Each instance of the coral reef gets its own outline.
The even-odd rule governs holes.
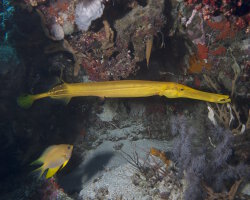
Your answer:
[[[25,2],[26,3],[32,6],[37,6],[41,3],[44,3],[48,0],[24,0]]]
[[[113,31],[110,27],[108,20],[103,20],[104,28],[97,33],[89,31],[88,33],[84,33],[78,38],[73,38],[69,41],[73,48],[78,52],[82,52],[85,56],[82,56],[82,65],[91,80],[117,80],[122,78],[126,78],[130,75],[135,73],[139,69],[137,62],[144,60],[146,57],[144,48],[142,49],[141,47],[148,36],[155,36],[164,24],[164,19],[162,14],[162,9],[164,8],[163,1],[159,2],[160,4],[156,6],[151,0],[146,7],[138,5],[123,18],[115,21],[114,28],[117,33],[116,39],[113,35]],[[149,18],[154,12],[154,18]],[[79,41],[82,41],[83,45],[79,45]],[[158,8],[161,8],[160,13]],[[139,13],[145,13],[142,15]]]
[[[207,197],[209,200],[211,197],[211,192],[212,190],[218,193],[222,193],[228,190],[228,182],[236,181],[239,179],[249,179],[249,167],[240,162],[235,164],[229,162],[233,155],[233,136],[231,132],[222,128],[217,126],[208,130],[206,136],[202,136],[195,130],[192,127],[185,116],[178,116],[172,119],[176,123],[172,123],[172,133],[176,136],[173,143],[173,148],[172,152],[174,161],[187,182],[185,192],[185,199],[199,199]],[[230,191],[228,195],[232,198],[235,196],[236,190]],[[202,181],[205,185],[205,192],[202,186]]]
[[[172,161],[168,159],[165,152],[153,147],[150,150],[149,155],[148,152],[145,158],[140,157],[136,149],[130,155],[122,150],[121,149],[122,154],[131,166],[132,166],[139,171],[135,172],[131,178],[133,184],[137,187],[141,188],[146,192],[143,192],[147,194],[151,197],[155,199],[183,199],[183,186],[182,182],[178,178],[178,172],[174,165]]]
[[[4,0],[1,2],[0,9],[0,22],[1,34],[0,36],[2,41],[3,37],[5,41],[9,38],[7,38],[8,31],[4,32],[6,28],[6,24],[9,19],[10,22],[12,15],[13,17],[13,14],[15,10],[13,6],[11,5],[11,1],[9,0]],[[4,34],[4,38],[3,36],[2,34]]]
[[[135,73],[139,68],[138,62],[143,61],[146,57],[145,52],[147,41],[152,41],[151,47],[147,54],[147,64],[153,44],[153,38],[161,29],[165,23],[165,18],[163,14],[164,6],[164,1],[159,1],[156,5],[153,0],[148,1],[147,6],[142,6],[136,3],[128,2],[126,6],[133,6],[133,9],[127,13],[123,18],[119,19],[115,11],[115,8],[111,9],[111,2],[107,1],[103,2],[99,0],[91,1],[71,1],[61,0],[59,1],[53,1],[35,2],[26,1],[26,3],[35,7],[37,12],[40,16],[45,34],[52,40],[60,40],[64,39],[68,41],[73,51],[71,51],[75,59],[74,62],[77,63],[74,70],[74,76],[78,76],[82,66],[90,80],[116,80],[126,78],[130,75]],[[90,26],[91,22],[102,16],[104,12],[104,16],[99,20],[103,20],[103,27],[99,27],[98,23],[93,25],[94,29]],[[65,36],[74,33],[74,24],[76,24],[80,30],[87,31],[79,33],[67,38]],[[104,11],[105,5],[110,13],[114,18],[108,16]],[[123,3],[117,2],[118,6]],[[114,37],[114,30],[116,33],[116,37]],[[99,30],[93,30],[98,27]]]
[[[74,6],[75,6],[73,1],[61,0],[59,1],[52,1],[47,5],[41,5],[36,8],[36,10],[40,16],[42,20],[42,24],[44,31],[48,37],[49,37],[54,40],[61,40],[63,39],[65,35],[69,35],[73,33],[74,31],[74,21],[75,23]]]
[[[190,1],[183,1],[186,3],[180,3],[176,10],[181,15],[178,15],[179,21],[174,21],[175,24],[170,33],[181,34],[191,40],[193,44],[188,44],[189,51],[189,55],[186,55],[186,72],[197,79],[201,80],[200,86],[204,85],[202,75],[205,74],[220,82],[220,85],[230,92],[233,92],[231,90],[230,81],[235,79],[235,70],[231,68],[237,64],[242,67],[238,72],[237,85],[240,87],[235,91],[243,98],[247,98],[247,92],[243,95],[242,91],[246,91],[243,85],[248,85],[249,83],[238,77],[247,76],[245,72],[248,66],[246,61],[240,55],[246,55],[246,49],[248,49],[246,42],[242,49],[243,41],[246,41],[247,34],[249,31],[249,13],[246,11],[249,10],[249,3],[241,0],[223,1]]]
[[[102,0],[95,0],[91,1],[87,0],[82,0],[76,5],[75,12],[75,22],[80,30],[87,31],[92,21],[102,16],[104,8],[104,3],[103,5]]]
[[[41,197],[41,200],[49,200],[60,199],[71,200],[71,198],[66,195],[56,182],[57,181],[53,178],[50,179],[46,181],[42,184],[38,191],[42,194],[38,195]]]
[[[116,20],[114,26],[117,31],[117,39],[120,43],[124,45],[130,42],[133,46],[135,59],[137,62],[145,59],[145,50],[141,49],[142,44],[146,42],[148,36],[155,36],[161,29],[165,23],[165,18],[163,14],[164,6],[164,1],[161,0],[157,2],[157,5],[153,0],[149,0],[146,7],[141,6],[137,6],[124,17],[122,19]]]
[[[195,5],[195,9],[197,10],[201,10],[202,15],[205,20],[208,20],[213,16],[217,15],[222,14],[225,16],[229,17],[233,15],[236,16],[243,16],[247,14],[248,14],[247,11],[249,7],[249,5],[247,2],[240,0],[227,0],[223,1],[215,0],[204,0],[200,1],[194,0],[184,0],[186,1],[188,5]],[[238,18],[242,20],[244,19],[240,18]]]
[[[229,191],[228,193],[216,193],[209,187],[204,184],[204,187],[207,193],[207,196],[205,200],[211,200],[218,199],[227,200],[231,200],[235,199],[235,197],[237,190],[241,183],[243,179],[236,181],[232,186]]]
[[[18,59],[16,50],[10,44],[6,44],[4,45],[0,45],[0,55],[1,53],[0,61],[0,75],[3,76],[7,74],[12,71],[14,71],[16,66],[20,63],[19,59]]]
[[[11,193],[5,196],[1,197],[3,199],[17,199],[21,200],[30,199],[52,200],[58,199],[69,200],[73,200],[68,195],[64,193],[63,189],[57,184],[55,179],[51,178],[50,180],[42,180],[38,181],[36,180],[32,180],[32,183],[24,178],[23,177],[23,181],[25,181],[25,184],[20,184],[19,188]],[[25,185],[29,183],[29,186]]]

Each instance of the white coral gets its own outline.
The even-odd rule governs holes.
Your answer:
[[[60,40],[64,39],[64,31],[61,25],[60,25],[56,23],[52,25],[51,28],[51,35],[53,36],[55,40]]]
[[[104,5],[101,0],[85,0],[80,2],[76,5],[75,12],[75,22],[80,30],[87,31],[92,21],[102,16],[104,8]]]
[[[213,109],[209,106],[207,106],[208,110],[208,117],[211,122],[216,126],[217,124],[216,120],[214,116],[215,115]]]

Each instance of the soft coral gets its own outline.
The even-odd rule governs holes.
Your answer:
[[[204,199],[205,194],[201,183],[204,182],[216,192],[221,192],[228,189],[226,183],[235,181],[241,178],[249,177],[248,167],[242,163],[230,164],[229,162],[232,155],[234,138],[230,130],[226,130],[218,126],[214,127],[210,125],[209,129],[202,133],[194,129],[190,121],[184,116],[177,116],[172,118],[172,132],[175,137],[173,143],[172,155],[173,155],[172,159],[183,174],[187,182],[187,187],[185,193],[185,199]]]

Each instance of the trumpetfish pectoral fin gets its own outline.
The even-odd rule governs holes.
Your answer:
[[[46,179],[50,178],[59,170],[60,166],[59,167],[51,168],[49,168],[47,174],[46,175]]]
[[[58,100],[65,105],[67,105],[70,101],[72,97],[52,97],[50,98]]]

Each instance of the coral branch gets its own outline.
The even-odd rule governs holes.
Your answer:
[[[207,198],[206,196],[205,200],[213,200],[217,199],[224,200],[234,200],[236,193],[243,179],[239,179],[241,180],[236,181],[232,186],[229,192],[225,192],[217,193],[213,191],[213,189],[208,186],[203,182],[202,184],[207,194]]]

